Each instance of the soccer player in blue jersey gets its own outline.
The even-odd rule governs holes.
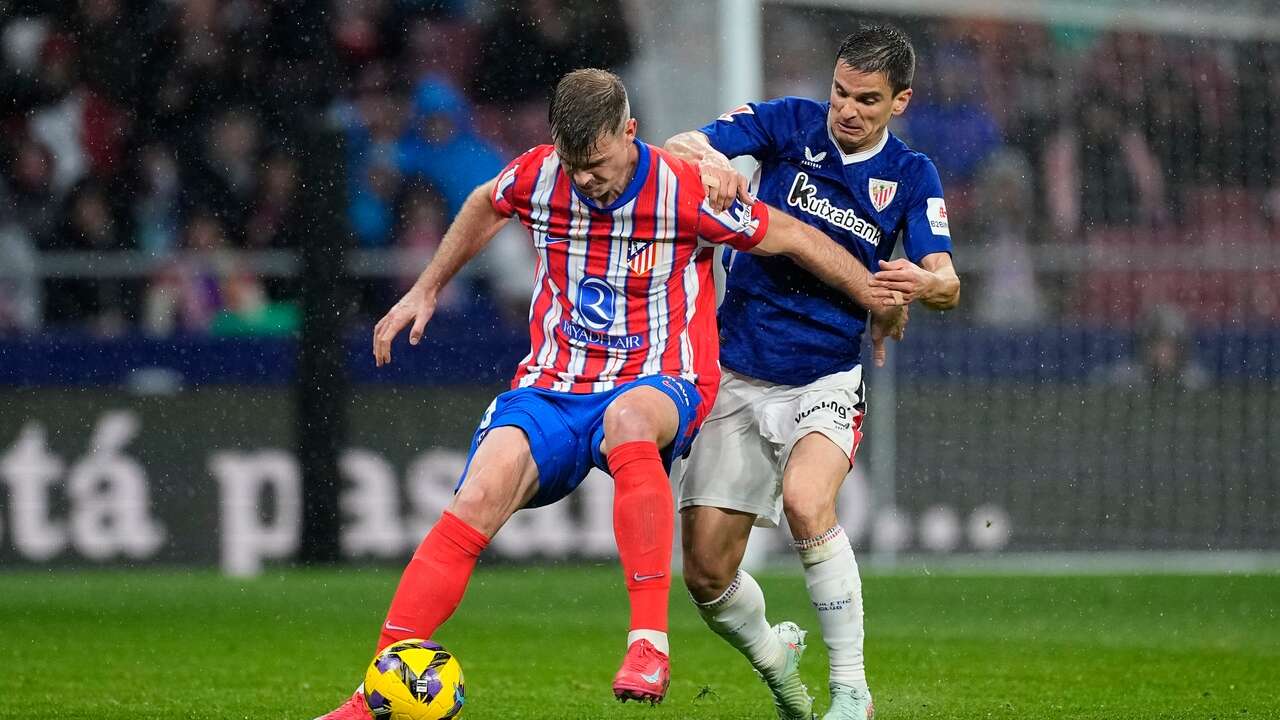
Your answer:
[[[680,489],[685,581],[707,625],[745,655],[771,687],[779,718],[811,718],[813,701],[799,679],[798,666],[804,635],[792,622],[769,627],[761,587],[739,567],[752,525],[774,526],[785,511],[830,658],[831,705],[824,720],[866,720],[874,711],[864,669],[861,582],[850,543],[835,516],[836,497],[856,453],[865,406],[860,348],[862,335],[870,321],[873,339],[900,334],[906,306],[914,301],[939,311],[957,305],[960,285],[951,261],[951,240],[939,175],[928,157],[913,151],[887,129],[890,118],[903,112],[909,104],[915,60],[909,38],[895,27],[882,25],[862,27],[840,45],[828,103],[792,97],[741,106],[700,129],[672,137],[666,149],[698,163],[713,206],[750,196],[744,179],[733,171],[726,158],[749,154],[761,163],[754,193],[762,200],[828,233],[867,269],[867,290],[857,303],[835,292],[787,259],[734,254],[727,259],[727,291],[719,313],[724,371],[718,399],[693,448]],[[890,259],[901,236],[906,258]]]

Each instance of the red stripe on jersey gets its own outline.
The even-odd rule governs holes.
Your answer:
[[[546,246],[548,282],[553,286],[545,290],[554,294],[559,310],[560,321],[571,318],[572,314],[569,281],[569,265],[572,260],[570,246],[575,240],[571,238],[575,217],[572,207],[572,192],[568,178],[557,166],[555,172],[554,187],[547,202],[548,209]],[[551,329],[555,342],[550,358],[542,366],[562,370],[567,364],[570,351],[556,321]],[[550,389],[558,379],[553,374],[543,371],[535,383],[535,387]],[[539,324],[547,320],[546,316],[538,319]]]
[[[614,220],[613,215],[590,207],[590,226],[588,230],[587,252],[583,277],[605,278],[616,259],[614,255],[617,243],[612,236],[614,229]],[[601,378],[609,356],[609,349],[594,345],[588,344],[578,352],[585,354],[586,358],[579,371],[572,367],[556,368],[571,373],[576,377],[587,378]]]
[[[639,194],[633,215],[633,237],[639,239],[655,239],[658,233],[660,205],[658,175],[659,164],[652,161],[646,183]],[[627,297],[627,328],[629,334],[638,334],[649,339],[651,328],[648,307],[654,275],[651,271],[640,275],[629,271],[625,290]],[[640,376],[648,348],[647,343],[644,352],[631,352],[619,373],[620,377],[631,378]],[[655,247],[660,240],[654,240]]]
[[[716,320],[715,292],[712,268],[713,252],[709,249],[701,249],[698,254],[706,256],[706,260],[697,260],[700,288],[692,321],[688,330],[695,363],[694,368],[697,373],[697,386],[703,400],[698,409],[696,420],[698,424],[706,417],[715,401],[721,374],[718,358],[719,348],[718,326]]]

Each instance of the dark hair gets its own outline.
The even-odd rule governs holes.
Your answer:
[[[911,87],[915,68],[915,51],[908,36],[898,27],[887,23],[862,25],[842,41],[837,54],[837,59],[853,69],[865,73],[884,72],[895,95]]]
[[[601,135],[620,132],[630,114],[626,90],[618,76],[606,70],[589,68],[571,71],[561,78],[556,86],[549,110],[549,123],[553,140],[558,151],[571,162],[586,161]]]

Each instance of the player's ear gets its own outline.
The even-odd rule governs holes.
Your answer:
[[[634,140],[637,135],[637,130],[638,124],[636,118],[629,118],[624,125],[624,136],[629,141]]]
[[[895,96],[892,101],[893,105],[892,111],[892,115],[896,116],[902,114],[906,109],[913,94],[913,88],[906,88]]]

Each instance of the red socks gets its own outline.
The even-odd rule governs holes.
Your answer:
[[[673,495],[655,442],[623,443],[608,454],[608,463],[615,481],[614,530],[631,604],[631,630],[668,631],[668,606],[674,521]],[[489,538],[446,510],[418,548],[402,576],[381,631],[378,650],[408,637],[428,638],[452,615],[461,601],[479,555],[488,544]]]
[[[400,640],[411,638],[429,639],[437,628],[451,616],[460,603],[478,557],[490,540],[485,535],[446,510],[420,545],[403,574],[381,631],[378,650]]]
[[[631,630],[645,629],[666,632],[668,628],[668,606],[674,522],[673,498],[668,476],[663,466],[657,445],[653,442],[637,441],[616,446],[608,455],[608,464],[615,482],[614,511],[614,530],[631,604]]]

